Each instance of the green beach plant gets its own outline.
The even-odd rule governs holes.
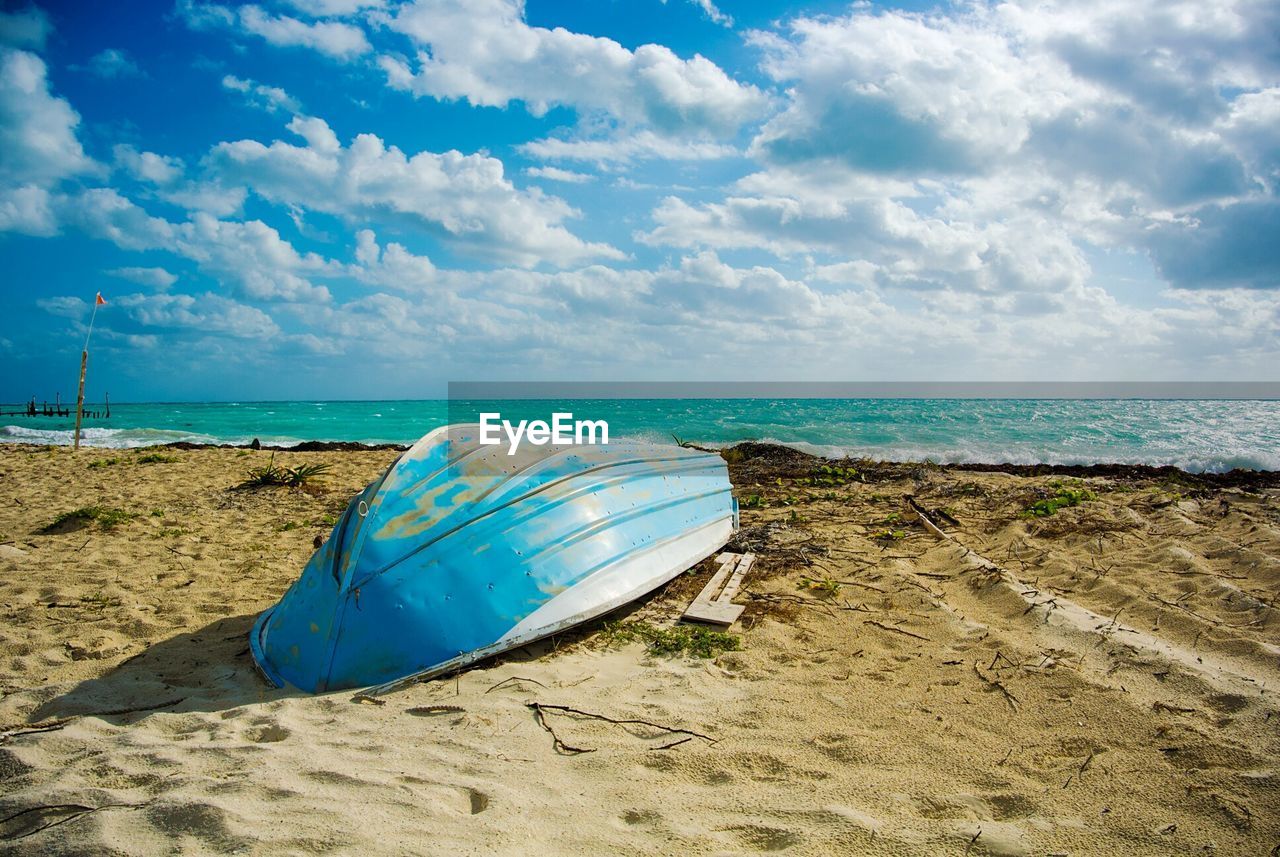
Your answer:
[[[156,452],[140,455],[137,459],[137,464],[172,463],[177,461],[179,457]]]
[[[247,479],[239,485],[243,488],[254,488],[275,486],[304,487],[330,472],[333,466],[326,463],[304,464],[294,468],[279,467],[274,464],[274,453],[266,466],[249,470]]]
[[[286,468],[287,480],[286,484],[292,487],[302,487],[327,474],[331,471],[333,465],[326,463],[301,464],[298,468]]]
[[[94,522],[104,531],[109,531],[133,518],[134,514],[123,510],[97,505],[80,508],[60,514],[41,531],[48,533],[80,528]]]
[[[842,584],[833,578],[814,578],[803,576],[800,582],[800,588],[806,589],[814,592],[822,597],[833,597],[841,592]]]
[[[1082,487],[1070,487],[1060,484],[1052,496],[1035,501],[1022,513],[1023,517],[1031,518],[1051,516],[1061,509],[1076,506],[1083,502],[1096,499],[1096,495],[1091,491]]]
[[[826,487],[844,485],[852,482],[861,480],[861,475],[857,469],[853,467],[840,465],[822,465],[812,470],[807,478],[801,480],[801,483],[816,487]]]
[[[669,628],[660,628],[644,621],[606,622],[598,637],[608,646],[618,645],[637,641],[645,643],[649,653],[662,656],[675,656],[684,654],[699,658],[710,658],[724,651],[738,651],[741,647],[741,640],[738,636],[697,625],[679,624]]]

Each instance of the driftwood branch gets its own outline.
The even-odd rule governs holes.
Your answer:
[[[108,803],[95,806],[69,804],[41,805],[18,811],[0,819],[0,839],[9,840],[22,839],[49,828],[72,821],[101,810],[113,808],[139,808],[147,804]]]
[[[928,637],[894,626],[887,625],[875,620],[866,620],[863,624],[872,626],[924,641],[928,642],[932,642]]]
[[[33,724],[29,726],[16,725],[0,730],[0,745],[9,742],[10,738],[26,734],[33,734],[60,730],[76,718],[69,717],[60,719]]]
[[[1015,712],[1019,711],[1019,700],[1007,689],[1003,683],[984,674],[975,663],[973,666],[973,670],[978,677],[992,690],[999,690],[1009,705]]]
[[[574,755],[596,752],[595,748],[582,748],[569,745],[561,739],[547,720],[542,705],[536,702],[526,704],[534,710],[536,719],[540,726],[552,736],[554,749],[565,754]]]
[[[425,706],[417,706],[406,709],[406,713],[416,716],[438,716],[446,714],[450,714],[465,713],[466,709],[460,706],[450,705],[429,705]]]
[[[693,730],[670,726],[643,719],[633,718],[615,718],[567,706],[534,702],[528,702],[527,706],[535,711],[540,723],[552,736],[557,749],[563,749],[574,754],[593,751],[580,748],[574,748],[567,745],[559,738],[546,721],[545,712],[549,711],[575,715],[622,726],[640,725],[666,732],[673,735],[685,735],[688,739],[699,738],[713,745],[719,740]],[[684,742],[678,741],[657,749],[668,749]]]
[[[493,691],[513,683],[527,683],[536,685],[545,689],[546,685],[534,679],[530,678],[516,676],[512,676],[497,683],[488,688],[485,692],[486,695]]]
[[[137,712],[152,711],[176,705],[185,700],[185,696],[158,703],[141,706],[121,708],[75,715],[63,718],[30,724],[17,724],[0,729],[0,744],[5,744],[12,738],[20,735],[41,733],[59,730],[80,717],[102,717],[115,716]]]

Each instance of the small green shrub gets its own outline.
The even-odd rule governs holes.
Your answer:
[[[98,469],[116,465],[120,463],[120,458],[100,459],[93,461],[88,464],[89,469]]]
[[[756,493],[741,498],[739,502],[740,507],[744,509],[760,509],[765,508],[768,504],[760,494]]]
[[[44,532],[50,532],[68,528],[78,528],[95,521],[101,530],[106,531],[111,530],[133,518],[134,514],[123,510],[95,505],[80,508],[59,514],[52,523],[44,528]]]
[[[178,457],[157,452],[152,452],[137,457],[137,464],[170,463],[178,461]]]
[[[821,579],[806,577],[801,577],[800,587],[814,592],[822,597],[832,597],[836,595],[841,591],[842,585],[840,582],[832,578],[823,578]]]
[[[325,463],[317,463],[313,464],[305,464],[295,468],[286,469],[288,479],[287,484],[293,487],[300,487],[308,484],[312,481],[325,475],[332,469],[332,465]]]
[[[325,463],[304,464],[294,468],[277,467],[274,463],[274,455],[265,467],[249,469],[248,478],[239,486],[243,488],[252,488],[274,486],[304,487],[326,474],[332,469],[332,465]]]
[[[856,468],[838,465],[822,465],[812,470],[807,478],[801,480],[801,483],[816,487],[823,486],[837,486],[860,480],[862,476]]]
[[[599,635],[606,645],[615,645],[636,641],[645,643],[650,653],[665,656],[674,656],[684,654],[699,658],[710,658],[724,651],[738,651],[741,647],[741,640],[738,636],[696,625],[679,625],[669,628],[661,628],[641,621],[607,623]]]
[[[1046,517],[1054,514],[1061,509],[1076,506],[1083,502],[1096,499],[1096,495],[1089,489],[1063,486],[1058,488],[1052,496],[1038,500],[1022,513],[1023,517]]]
[[[98,591],[80,599],[81,603],[92,609],[102,610],[108,608],[117,607],[121,606],[122,602],[120,598],[115,596],[109,596],[101,591]]]

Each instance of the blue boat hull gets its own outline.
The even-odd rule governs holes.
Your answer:
[[[736,529],[736,510],[724,462],[719,456],[677,447],[628,442],[582,446],[525,446],[510,456],[505,446],[481,446],[477,426],[448,426],[426,435],[358,496],[282,600],[259,617],[251,634],[251,649],[258,665],[271,682],[313,692],[375,686],[378,690],[456,668],[600,616],[656,588],[719,549]]]

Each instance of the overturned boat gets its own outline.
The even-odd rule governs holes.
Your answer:
[[[279,603],[259,616],[250,635],[253,658],[271,683],[314,692],[373,686],[379,691],[461,667],[598,617],[657,588],[719,549],[737,528],[737,514],[724,461],[717,455],[680,447],[627,441],[573,446],[523,445],[510,455],[506,446],[481,444],[478,425],[450,425],[427,434],[352,501],[332,533]]]

